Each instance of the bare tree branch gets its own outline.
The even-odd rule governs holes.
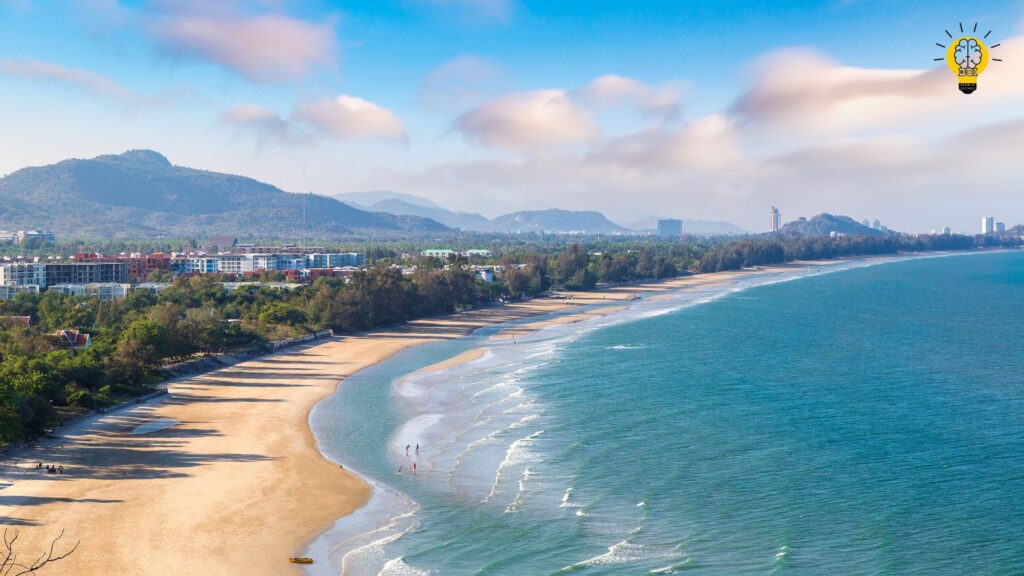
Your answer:
[[[18,563],[15,551],[15,544],[20,534],[19,530],[13,530],[13,536],[8,539],[8,532],[5,527],[3,536],[4,548],[0,562],[0,576],[23,576],[29,574],[35,574],[41,569],[49,564],[66,558],[76,551],[80,541],[64,553],[55,553],[58,542],[64,537],[63,529],[51,542],[48,552],[40,555],[35,561],[28,565]],[[13,572],[16,568],[21,571]]]

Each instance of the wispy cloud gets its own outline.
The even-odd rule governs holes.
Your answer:
[[[29,79],[54,82],[69,88],[78,89],[100,98],[112,100],[125,107],[134,108],[156,105],[161,103],[163,99],[145,97],[104,75],[87,70],[67,67],[57,64],[32,60],[0,61],[0,72],[9,75]]]
[[[427,74],[420,87],[420,99],[423,104],[432,110],[461,111],[480,105],[493,96],[504,80],[505,75],[497,63],[485,58],[471,55],[462,55],[447,62]]]
[[[597,78],[584,88],[578,91],[577,97],[590,105],[600,107],[617,105],[623,103],[632,104],[644,114],[667,122],[678,119],[681,110],[683,90],[681,83],[676,82],[653,86],[649,86],[637,80],[613,74],[608,74]]]

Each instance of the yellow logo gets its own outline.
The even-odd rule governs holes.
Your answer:
[[[970,33],[956,38],[946,29],[945,33],[953,41],[947,45],[935,43],[940,47],[945,49],[945,56],[941,58],[935,58],[936,62],[944,60],[952,72],[957,76],[959,84],[959,90],[965,94],[972,94],[977,88],[978,78],[986,69],[990,61],[1002,61],[997,58],[990,58],[990,51],[1001,44],[994,44],[990,47],[985,45],[985,41],[991,33],[991,29],[980,38],[975,35],[977,31],[977,22]],[[964,35],[964,26],[960,23],[960,32]]]

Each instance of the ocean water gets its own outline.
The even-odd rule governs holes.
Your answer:
[[[1024,251],[815,267],[793,276],[753,275],[719,286],[680,292],[666,301],[634,303],[629,310],[592,321],[546,329],[513,342],[492,337],[493,328],[466,339],[413,348],[351,378],[312,412],[311,422],[323,452],[369,479],[376,486],[373,501],[313,544],[314,574],[722,574],[1024,574]],[[470,348],[486,348],[485,357],[443,372],[414,374],[417,369]]]

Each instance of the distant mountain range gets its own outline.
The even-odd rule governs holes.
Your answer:
[[[782,227],[781,233],[785,235],[796,235],[814,237],[828,236],[833,232],[853,236],[870,236],[875,237],[887,235],[886,232],[865,226],[846,216],[823,213],[808,219],[803,218],[789,222]]]
[[[339,199],[367,210],[387,212],[394,214],[413,215],[430,218],[451,227],[469,231],[503,233],[530,232],[607,234],[611,233],[652,232],[657,229],[657,218],[652,217],[624,226],[614,223],[601,213],[594,211],[575,211],[555,209],[531,211],[519,211],[489,219],[477,213],[450,211],[425,198],[391,191],[375,191],[338,195]],[[730,223],[698,220],[684,220],[684,228],[690,234],[744,234],[744,230]]]
[[[552,233],[625,234],[656,229],[654,217],[626,227],[611,221],[600,212],[552,209],[518,211],[491,219],[476,213],[452,211],[422,197],[390,191],[361,192],[332,197],[290,193],[250,178],[177,166],[159,153],[149,150],[132,150],[122,154],[67,160],[47,166],[23,168],[0,179],[0,229],[42,228],[55,231],[59,237],[89,238],[198,237],[231,235],[249,239],[297,239],[305,234],[312,238],[366,233],[372,229],[382,234],[430,234],[458,229],[486,233],[548,232]],[[745,231],[728,223],[685,220],[686,231],[697,234],[739,234]]]
[[[413,215],[373,214],[325,196],[288,193],[268,184],[244,177],[175,166],[159,153],[147,150],[134,150],[118,155],[101,156],[91,159],[71,159],[47,166],[22,169],[0,179],[0,228],[19,229],[28,227],[49,229],[64,237],[124,237],[237,235],[243,237],[276,237],[299,238],[303,232],[303,212],[305,207],[307,233],[313,236],[345,234],[374,227],[383,233],[444,232],[448,227],[429,218]]]
[[[445,209],[429,200],[412,195],[381,191],[377,192],[354,193],[337,196],[342,201],[367,210],[385,212],[398,215],[417,216],[429,218],[450,227],[471,231],[488,231],[488,219],[476,213],[456,212]]]

